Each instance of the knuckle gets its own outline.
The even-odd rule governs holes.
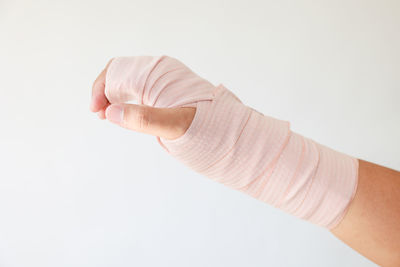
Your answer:
[[[92,88],[93,90],[102,89],[104,87],[104,83],[100,78],[99,76],[93,83]]]
[[[139,108],[137,112],[137,118],[138,128],[143,130],[148,128],[150,124],[150,113],[149,109],[145,108]]]
[[[98,78],[97,78],[93,81],[92,86],[93,89],[97,87],[96,86],[98,83]]]

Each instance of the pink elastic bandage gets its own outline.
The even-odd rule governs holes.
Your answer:
[[[174,140],[169,140],[157,137],[160,144],[173,156],[197,172],[234,189],[241,191],[298,217],[328,228],[334,228],[342,219],[356,191],[358,176],[358,160],[352,157],[329,148],[291,131],[289,122],[276,119],[265,115],[245,105],[230,91],[222,85],[216,87],[194,73],[186,66],[176,59],[166,56],[153,57],[149,56],[139,56],[137,57],[120,57],[113,59],[107,71],[105,93],[111,103],[121,103],[129,101],[136,101],[141,104],[157,107],[196,107],[195,117],[184,135]]]

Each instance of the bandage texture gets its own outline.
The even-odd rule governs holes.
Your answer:
[[[111,103],[120,103],[130,101],[136,101],[141,104],[157,107],[196,107],[195,117],[184,135],[174,140],[169,140],[157,137],[159,143],[166,151],[193,170],[227,186],[240,191],[298,217],[327,228],[333,228],[341,221],[356,191],[358,178],[358,159],[329,148],[301,135],[291,131],[289,122],[267,116],[245,105],[229,90],[222,85],[215,86],[199,76],[178,60],[167,56],[152,57],[148,56],[120,57],[113,59],[107,71],[105,93]]]

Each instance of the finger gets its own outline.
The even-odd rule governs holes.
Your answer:
[[[112,58],[107,64],[103,71],[101,72],[94,82],[92,88],[92,97],[91,101],[90,108],[92,112],[98,112],[102,109],[105,109],[109,104],[109,102],[106,97],[104,92],[105,88],[105,83],[107,70],[112,60]]]
[[[105,108],[101,109],[101,110],[97,112],[98,117],[102,120],[104,120],[106,118],[105,113],[106,108]]]
[[[189,127],[194,117],[196,109],[192,107],[170,108],[156,108],[144,105],[126,104],[112,104],[106,110],[106,118],[110,121],[130,130],[149,134],[167,139],[175,139],[183,135]]]

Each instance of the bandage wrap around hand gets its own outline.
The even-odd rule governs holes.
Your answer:
[[[356,191],[358,176],[358,160],[345,154],[338,152],[291,131],[288,122],[269,117],[245,105],[230,91],[222,85],[216,87],[194,73],[178,60],[165,56],[156,57],[140,56],[136,57],[120,57],[113,59],[107,71],[105,93],[111,103],[120,103],[128,101],[136,101],[141,104],[157,107],[196,107],[195,117],[184,135],[174,140],[169,140],[157,137],[160,144],[173,156],[194,170],[214,180],[245,193],[298,217],[328,228],[333,228],[341,221]]]

